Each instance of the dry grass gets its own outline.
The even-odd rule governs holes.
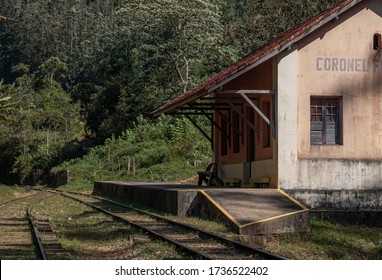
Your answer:
[[[68,199],[60,197],[56,197],[46,201],[35,207],[39,211],[50,214],[53,229],[58,233],[62,245],[67,249],[76,252],[75,258],[84,259],[181,259],[186,258],[166,243],[153,241],[144,234],[125,224],[114,220],[83,205]],[[373,259],[382,259],[382,228],[354,225],[343,223],[337,221],[314,218],[311,222],[311,232],[304,234],[287,235],[280,238],[278,242],[268,243],[264,249],[284,256],[291,259],[358,259],[362,260]],[[132,206],[163,215],[170,219],[223,235],[233,236],[235,234],[230,229],[219,223],[195,217],[182,217],[166,214],[137,205]],[[15,198],[30,194],[26,188],[0,186],[0,203]]]
[[[284,256],[291,259],[309,260],[313,259],[336,260],[361,260],[382,259],[382,228],[354,225],[339,222],[332,220],[325,220],[314,218],[311,222],[311,232],[304,234],[298,234],[285,236],[281,238],[279,242],[275,242],[267,244],[265,249]]]
[[[0,185],[0,204],[10,200],[15,199],[33,194],[35,192],[26,187],[12,186],[10,186]]]

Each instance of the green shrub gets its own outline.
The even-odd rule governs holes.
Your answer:
[[[162,145],[153,146],[152,148],[144,149],[139,152],[136,157],[136,160],[138,167],[144,168],[166,162],[166,160],[169,156],[170,155],[170,151],[168,147],[162,143]]]
[[[112,137],[106,140],[105,144],[92,148],[89,154],[80,159],[71,160],[55,168],[54,170],[64,169],[69,169],[69,173],[72,178],[71,188],[77,188],[79,184],[86,186],[86,188],[90,188],[94,180],[112,180],[171,181],[181,179],[185,179],[195,175],[200,166],[195,166],[195,161],[205,167],[210,161],[210,145],[191,124],[187,120],[165,116],[159,118],[153,122],[141,117],[138,118],[134,127],[126,131],[118,138]]]

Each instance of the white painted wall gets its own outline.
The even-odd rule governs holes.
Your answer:
[[[382,57],[378,57],[379,61],[376,72],[371,64],[376,52],[372,50],[372,42],[373,34],[377,32],[382,33],[382,1],[368,0],[363,2],[344,14],[337,20],[329,23],[325,26],[298,43],[294,48],[278,56],[277,82],[278,112],[278,183],[281,188],[288,190],[311,190],[310,195],[314,204],[314,191],[325,190],[340,190],[354,192],[358,194],[363,191],[382,190]],[[343,100],[343,144],[331,146],[310,146],[310,98],[312,96],[341,96]],[[317,68],[317,57],[330,58],[350,58],[363,59],[370,64],[361,65],[361,71],[330,71],[323,71]]]
[[[353,159],[355,160],[337,159],[300,159],[298,166],[298,177],[301,183],[298,187],[303,189],[316,190],[324,190],[328,189],[343,190],[382,189],[382,162],[380,161]]]
[[[277,79],[278,83],[277,94],[277,104],[278,108],[277,123],[278,132],[277,130],[278,139],[277,143],[278,159],[278,185],[283,188],[295,187],[299,187],[297,147],[298,140],[297,135],[297,99],[298,83],[297,79],[298,73],[298,52],[295,48],[283,53],[278,56],[278,70]]]
[[[273,159],[257,161],[251,163],[251,177],[254,178],[270,178],[270,186],[274,188],[278,187],[277,181],[278,183],[277,163],[276,156],[275,154]]]
[[[240,164],[233,164],[219,165],[219,177],[222,178],[238,178],[242,180],[243,180],[243,163],[238,163]]]

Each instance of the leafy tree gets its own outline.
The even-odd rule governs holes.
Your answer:
[[[40,79],[43,83],[47,81],[49,82],[50,87],[54,87],[53,82],[58,78],[54,76],[58,74],[59,72],[64,73],[68,71],[68,68],[66,64],[61,61],[58,57],[51,57],[43,63],[38,67]]]
[[[7,179],[11,173],[16,174],[23,183],[27,182],[31,174],[34,169],[41,169],[47,171],[54,165],[67,158],[64,152],[67,145],[74,140],[76,136],[81,135],[81,129],[78,106],[72,102],[70,97],[58,84],[55,80],[51,81],[49,74],[48,83],[40,83],[42,73],[27,73],[18,78],[13,84],[5,86],[0,91],[20,101],[17,105],[17,109],[4,113],[4,117],[7,121],[0,121],[0,151],[4,152],[0,159],[0,176],[2,180]],[[45,68],[42,66],[47,65],[51,66],[51,59],[41,66],[40,70]],[[55,71],[50,67],[50,71]]]
[[[87,134],[102,143],[109,137],[123,135],[126,130],[133,128],[138,115],[148,119],[152,110],[180,93],[185,91],[257,48],[281,32],[339,1],[335,0],[157,0],[36,0],[32,1],[18,0],[2,0],[0,8],[0,34],[0,79],[6,82],[0,86],[0,179],[14,172],[26,180],[33,168],[49,169],[53,165],[67,157],[65,148],[74,143],[76,137],[83,138],[80,122],[86,126]],[[175,128],[173,133],[187,126],[182,121],[167,124]],[[186,138],[182,138],[183,144],[176,145],[188,147],[193,144]]]
[[[254,1],[250,0],[226,0],[223,8],[224,28],[225,32],[224,36],[225,44],[229,45],[234,55],[238,58],[248,54],[273,38],[282,32],[296,25],[318,13],[340,2],[340,0],[325,0],[321,1],[311,0],[258,0]]]
[[[77,0],[59,0],[55,1],[39,0],[32,1],[16,0],[1,0],[0,13],[5,14],[13,19],[0,26],[0,40],[2,47],[0,51],[0,59],[6,59],[7,63],[0,68],[0,75],[6,77],[8,81],[15,78],[10,72],[10,66],[20,63],[28,63],[33,71],[50,57],[58,57],[70,66],[68,70],[71,78],[75,79],[78,74],[87,68],[88,60],[93,58],[100,52],[110,47],[113,42],[115,23],[114,9],[120,0],[97,0],[93,1]]]
[[[14,109],[18,102],[13,100],[12,96],[9,95],[6,87],[4,86],[2,81],[0,81],[0,121],[4,121],[7,120],[7,114],[13,109]]]
[[[200,71],[199,66],[206,56],[207,52],[220,52],[223,30],[220,21],[220,1],[188,0],[162,0],[154,1],[148,0],[142,1],[134,0],[117,11],[118,15],[124,20],[122,23],[131,34],[135,45],[132,50],[138,63],[147,65],[160,63],[161,65],[170,63],[170,71],[166,74],[173,74],[177,77],[182,90],[185,91],[192,85],[199,81],[197,77]]]

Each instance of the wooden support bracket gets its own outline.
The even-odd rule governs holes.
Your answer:
[[[197,128],[210,143],[212,146],[213,142],[212,144],[212,139],[197,123],[197,122],[188,115],[185,115],[188,120]]]
[[[269,126],[273,129],[274,127],[272,123],[270,121],[261,111],[252,101],[246,94],[240,91],[236,92],[239,93],[253,109],[260,115]]]

